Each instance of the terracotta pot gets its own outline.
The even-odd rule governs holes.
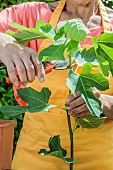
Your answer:
[[[13,144],[14,134],[14,125],[15,121],[13,120],[0,120],[0,170],[6,170],[11,169],[12,155]]]

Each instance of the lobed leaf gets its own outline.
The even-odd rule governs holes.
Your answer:
[[[44,61],[59,60],[65,60],[64,56],[64,52],[66,48],[65,44],[66,40],[67,39],[63,37],[63,38],[60,39],[55,42],[55,43],[51,45],[47,48],[46,48],[40,52],[39,57],[40,61]]]
[[[79,42],[84,41],[84,40],[86,37],[86,36],[89,32],[89,31],[85,25],[83,23],[81,19],[77,18],[77,19],[68,20],[66,24],[64,25],[64,29],[65,33],[67,33],[70,37],[71,39]]]
[[[66,154],[67,156],[67,151],[61,147],[60,140],[60,136],[58,135],[56,136],[50,137],[48,144],[50,149],[49,151],[44,150],[46,149],[41,149],[38,153],[42,155],[49,156],[53,156],[59,158],[63,160],[67,163],[69,164],[72,163],[77,162],[77,159],[65,158]]]
[[[51,25],[52,24],[47,24],[45,25],[40,27],[39,31],[41,32],[46,36],[51,39],[54,39],[55,33]]]
[[[98,44],[99,43],[102,43],[107,45],[107,44],[112,47],[113,47],[113,32],[109,32],[111,33],[105,33],[100,35],[97,39]]]
[[[104,76],[108,77],[110,72],[110,68],[109,63],[105,58],[104,56],[105,54],[102,50],[101,51],[99,47],[96,51],[96,56],[100,66],[101,70],[104,75]]]
[[[22,31],[19,33],[15,33],[13,36],[18,42],[22,44],[26,44],[31,41],[34,40],[40,39],[44,39],[49,38],[41,33],[41,34],[36,33],[36,32]]]
[[[113,48],[111,47],[109,47],[103,44],[99,43],[99,47],[97,48],[99,48],[98,53],[103,57],[104,57],[105,60],[109,63],[109,67],[112,74],[113,76]]]
[[[83,69],[80,75],[79,75],[71,70],[69,72],[69,78],[67,80],[67,85],[73,94],[75,94],[76,91],[78,91],[82,94],[81,95],[85,101],[87,105],[88,109],[89,109],[93,116],[95,116],[99,117],[102,112],[101,103],[101,102],[93,93],[91,88],[94,87],[95,87],[100,90],[103,91],[109,88],[109,84],[108,81],[101,73],[93,74],[90,73],[92,65],[93,64],[88,63],[86,64],[85,64]]]
[[[76,63],[79,65],[77,66],[82,66],[87,62],[89,62],[93,64],[94,65],[98,65],[98,64],[95,52],[94,47],[91,48],[87,50],[85,48],[81,53],[78,51],[74,52],[73,55],[75,57]]]
[[[67,23],[67,21],[62,21],[58,23],[56,29],[56,33],[60,32],[64,32],[64,28]]]
[[[14,36],[15,32],[10,30],[9,28],[5,33],[13,37]]]
[[[65,45],[67,49],[67,52],[72,52],[78,49],[78,42],[74,40],[70,39],[68,39]]]
[[[26,31],[30,29],[20,24],[18,24],[14,22],[10,24],[10,26],[19,30],[20,31]]]
[[[23,112],[27,111],[32,113],[35,112],[45,112],[49,110],[51,108],[55,107],[54,105],[48,104],[49,99],[51,94],[50,90],[47,88],[42,88],[41,92],[39,92],[29,87],[30,88],[24,88],[24,89],[22,88],[18,90],[18,94],[22,100],[23,100],[29,105],[27,106],[12,106],[6,105],[1,107],[0,110],[2,112],[7,115],[13,117],[11,116],[15,116]]]
[[[64,34],[69,36],[72,40],[74,40],[78,42],[85,41],[83,40],[87,37],[86,36],[89,32],[89,31],[85,25],[83,23],[81,19],[77,18],[78,19],[67,20],[69,21],[63,21],[59,23],[58,24],[56,30],[56,34],[57,38],[59,36],[60,39]]]
[[[112,52],[113,44],[113,34],[112,32],[110,33],[105,33],[101,35],[96,39],[97,38],[92,38],[92,40],[94,47],[96,56],[102,71],[105,76],[108,76],[110,72],[111,72],[113,76],[113,56]]]
[[[83,127],[84,128],[96,128],[100,126],[105,122],[103,121],[107,118],[105,117],[99,117],[99,118],[95,116],[89,115],[91,116],[87,116],[79,118],[76,119],[76,123],[77,123]]]
[[[51,24],[47,23],[43,22],[45,21],[40,20],[39,19],[36,23],[35,29],[34,29],[36,33],[40,34],[41,33],[47,37],[51,39],[54,39],[55,33],[54,29],[52,28]],[[32,31],[32,30],[31,29],[31,31]]]
[[[52,24],[49,24],[39,20],[38,22],[37,20],[36,27],[34,28],[28,28],[19,24],[15,23],[11,23],[11,25],[14,29],[15,28],[19,30],[19,33],[14,33],[13,31],[9,30],[6,31],[6,33],[14,37],[19,43],[24,44],[28,43],[30,41],[40,39],[45,39],[47,38],[54,39],[55,33],[51,25]]]

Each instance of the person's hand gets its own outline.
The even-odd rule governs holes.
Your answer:
[[[43,66],[41,62],[39,62],[36,52],[32,49],[25,46],[23,46],[17,43],[13,37],[12,39],[12,37],[2,33],[0,33],[0,60],[6,65],[9,77],[12,83],[16,86],[18,86],[18,78],[15,72],[15,67],[16,67],[19,77],[20,82],[24,85],[26,85],[27,82],[31,82],[35,79],[35,75],[37,75],[40,82],[44,82],[45,78],[45,74]]]
[[[102,103],[103,111],[103,115],[109,119],[113,120],[113,96],[104,94],[101,94],[100,97],[100,99]]]
[[[77,92],[76,91],[75,96],[72,94],[69,95],[66,101],[68,112],[68,114],[73,116],[77,118],[79,117],[83,117],[86,116],[91,115],[90,111],[89,111],[85,102],[80,93],[81,92]],[[93,90],[93,94],[94,93],[96,97],[100,98],[100,92],[94,88]]]

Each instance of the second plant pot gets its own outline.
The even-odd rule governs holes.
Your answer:
[[[0,120],[0,170],[7,170],[11,169],[12,157],[13,144],[14,134],[14,125],[15,121],[13,120]]]

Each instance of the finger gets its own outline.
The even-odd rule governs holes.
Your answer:
[[[91,115],[90,111],[86,111],[84,112],[83,112],[74,116],[74,117],[79,118]]]
[[[34,52],[32,52],[31,57],[31,59],[35,68],[35,70],[39,80],[41,83],[45,81],[45,72],[42,64],[38,59],[37,54]]]
[[[68,109],[71,109],[72,111],[72,109],[77,107],[84,104],[85,103],[84,99],[80,96],[79,97],[72,101],[68,104]],[[81,107],[79,107],[79,108],[80,108]]]
[[[18,86],[18,76],[17,78],[15,71],[14,64],[11,60],[7,66],[7,70],[9,77],[11,81],[14,85],[14,86]]]
[[[69,114],[75,116],[73,115],[77,115],[83,112],[89,111],[88,110],[87,105],[85,104],[82,105],[76,108],[72,109],[69,110]]]
[[[80,92],[78,91],[74,94],[76,95],[70,94],[66,100],[66,103],[67,105],[74,100],[80,96]]]
[[[25,67],[21,59],[19,58],[17,58],[15,64],[19,77],[21,83],[25,86],[26,86],[27,82],[27,75]]]
[[[41,83],[45,81],[45,73],[42,63],[38,61],[37,63],[38,67],[38,74],[37,72],[38,78]]]
[[[28,82],[30,82],[34,81],[35,77],[35,69],[33,63],[31,62],[29,54],[24,55],[26,56],[23,55],[22,60],[25,66],[26,70],[27,78]]]
[[[98,99],[100,97],[100,93],[96,88],[92,88],[93,92]]]

